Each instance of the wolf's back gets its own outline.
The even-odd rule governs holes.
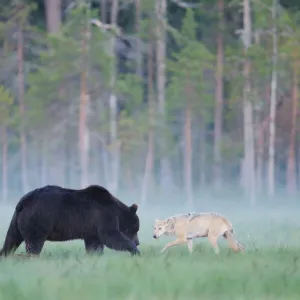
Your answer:
[[[232,224],[227,218],[220,214],[215,212],[203,212],[199,213],[190,213],[188,214],[189,218],[189,221],[196,221],[201,223],[202,220],[208,218],[206,217],[211,218],[211,224],[214,225],[216,224],[215,220],[216,221],[219,223],[223,224],[222,228],[223,226],[223,229],[225,224],[225,229],[233,233],[233,228]]]

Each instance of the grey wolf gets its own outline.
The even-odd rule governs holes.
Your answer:
[[[140,224],[138,215],[136,214],[138,207],[136,204],[128,206],[116,198],[106,188],[96,185],[91,185],[86,188],[77,190],[64,188],[59,186],[52,186],[48,185],[31,191],[23,196],[16,205],[14,213],[8,229],[2,250],[0,252],[0,256],[6,256],[14,253],[24,240],[26,248],[26,253],[30,255],[39,255],[42,250],[45,241],[65,241],[77,239],[84,240],[85,248],[87,253],[102,253],[105,246],[112,249],[120,251],[129,251],[132,255],[139,254],[138,246],[139,244],[138,233]]]
[[[176,240],[165,245],[161,251],[162,252],[171,247],[181,244],[187,244],[189,251],[193,252],[193,239],[207,237],[215,252],[217,255],[219,253],[218,240],[222,235],[228,242],[229,247],[236,252],[244,251],[244,247],[235,239],[232,224],[228,219],[217,213],[210,212],[196,213],[191,213],[172,216],[162,220],[156,220],[154,224],[154,229],[153,238],[157,239],[163,235],[167,235],[175,236]]]

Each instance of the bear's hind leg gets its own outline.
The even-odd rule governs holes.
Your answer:
[[[7,256],[14,253],[18,248],[24,240],[20,233],[18,231],[18,233],[14,235],[10,235],[8,234],[5,240],[3,248],[0,252],[0,256]]]
[[[26,252],[28,255],[32,255],[39,256],[39,255],[41,252],[43,247],[46,240],[47,239],[41,239],[33,241],[25,240],[26,250]]]
[[[43,248],[45,242],[53,231],[53,221],[51,217],[51,213],[50,216],[36,208],[36,211],[28,216],[30,212],[23,215],[20,221],[22,225],[20,227],[20,231],[25,241],[26,249],[26,253],[29,255],[39,256]]]
[[[139,255],[140,253],[137,247],[133,241],[129,239],[120,232],[121,231],[115,230],[111,230],[109,231],[101,232],[101,240],[103,240],[105,246],[112,249],[122,251],[128,251],[133,255]]]
[[[104,246],[100,239],[96,238],[87,238],[84,240],[86,252],[89,254],[97,253],[99,254],[103,254]]]
[[[18,248],[24,240],[18,228],[17,217],[17,216],[16,212],[15,212],[10,223],[5,239],[3,247],[0,252],[0,256],[7,256],[14,253]]]

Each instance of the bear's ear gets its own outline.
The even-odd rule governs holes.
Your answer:
[[[132,213],[136,213],[137,209],[138,209],[138,205],[136,204],[134,204],[129,207],[129,208]]]

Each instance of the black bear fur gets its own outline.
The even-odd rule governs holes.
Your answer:
[[[84,240],[86,253],[97,252],[102,253],[105,246],[112,249],[122,251],[129,251],[132,255],[139,254],[138,245],[139,218],[136,213],[138,206],[135,204],[128,206],[113,196],[108,190],[101,186],[95,185],[88,186],[87,188],[75,190],[52,185],[48,185],[43,187],[35,189],[26,194],[21,198],[16,206],[11,222],[8,229],[2,250],[0,252],[0,256],[6,256],[14,253],[24,240],[27,254],[39,255],[44,245],[45,241],[65,241],[79,239]]]

